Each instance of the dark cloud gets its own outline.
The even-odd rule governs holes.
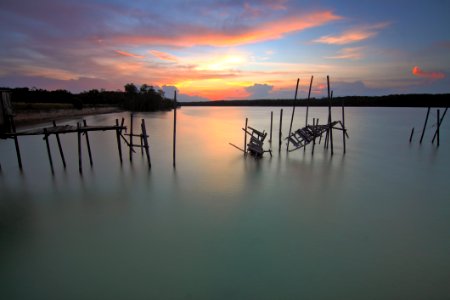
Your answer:
[[[181,93],[177,87],[173,86],[164,85],[162,88],[165,94],[165,98],[166,97],[172,100],[174,96],[174,92],[177,91],[177,101],[182,102],[191,102],[206,101],[210,101],[209,99],[202,97],[193,95],[189,95]]]
[[[249,94],[249,99],[266,99],[271,97],[270,92],[272,91],[273,87],[272,85],[264,84],[257,84],[257,83],[252,86],[246,87],[245,89],[250,95]]]

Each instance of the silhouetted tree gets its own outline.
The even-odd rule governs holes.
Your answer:
[[[132,94],[137,94],[138,92],[138,88],[132,83],[128,83],[124,86],[125,92]]]

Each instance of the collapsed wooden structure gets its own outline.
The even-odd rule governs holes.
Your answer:
[[[249,143],[245,145],[246,147],[246,152],[256,157],[262,157],[265,152],[269,152],[272,157],[272,153],[270,149],[269,150],[265,150],[263,149],[264,143],[265,138],[267,137],[267,133],[264,131],[259,131],[249,126],[246,128],[241,128],[244,130],[245,134],[250,136],[250,138]]]
[[[315,144],[316,139],[320,137],[320,140],[325,132],[327,142],[330,136],[331,138],[330,131],[334,129],[337,130],[342,130],[348,139],[347,130],[341,121],[335,121],[329,124],[318,125],[320,124],[308,125],[293,132],[286,138],[287,142],[294,146],[287,151],[291,152],[304,147],[312,142]]]

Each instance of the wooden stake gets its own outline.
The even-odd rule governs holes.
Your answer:
[[[151,167],[151,162],[149,150],[149,146],[148,142],[146,129],[145,124],[145,122],[143,118],[142,121],[141,125],[142,133],[143,146],[145,149],[145,151],[148,162],[149,170]]]
[[[271,145],[272,141],[272,136],[273,120],[273,111],[271,111],[271,116],[270,131],[270,137],[269,142]]]
[[[306,115],[305,122],[305,128],[308,124],[308,120],[309,104],[310,98],[312,86],[313,80],[313,76],[311,76],[311,79],[309,89],[307,101]]]
[[[79,173],[82,174],[82,156],[81,141],[81,137],[80,122],[77,122],[77,131],[78,145],[78,149],[79,167]]]
[[[437,131],[436,129],[437,137],[437,147],[439,147],[440,143],[439,133],[440,121],[440,111],[441,110],[437,109]]]
[[[346,135],[345,120],[345,111],[344,98],[342,101],[342,122],[343,132],[342,130],[343,138],[343,152],[345,155],[346,151],[346,138],[345,133]]]
[[[91,168],[93,166],[93,162],[92,155],[91,151],[89,138],[88,133],[86,130],[84,133],[85,134],[87,146],[89,158]],[[84,127],[87,127],[87,123],[86,120],[83,120]]]
[[[59,135],[58,133],[55,133],[59,150],[59,151],[62,161],[64,169],[66,168],[66,163],[63,151],[62,146]],[[57,128],[56,123],[53,119],[53,126]]]
[[[327,74],[327,81],[329,100],[329,131],[330,131],[329,135],[329,139],[331,143],[331,155],[335,154],[334,153],[333,144],[333,136],[332,131],[333,129],[331,124],[332,120],[331,111],[331,102],[333,97],[333,93],[332,90],[330,95],[330,88],[329,77]]]
[[[143,138],[143,134],[141,134],[140,137],[140,142],[141,152],[141,156],[143,156],[144,149]],[[142,126],[141,127],[142,129]]]
[[[279,132],[279,152],[281,151],[282,137],[282,125],[283,113],[283,109],[281,109],[280,111],[280,115]]]
[[[51,152],[48,139],[49,135],[48,136],[47,128],[44,128],[44,139],[46,143],[47,150],[50,164],[52,174],[54,174],[54,170],[52,158]]]
[[[122,160],[122,153],[120,137],[120,132],[119,128],[116,129],[116,134],[118,149],[120,161],[121,165],[123,161]],[[117,118],[116,120],[116,125],[117,127],[119,126],[119,122]],[[123,122],[123,117],[122,120]]]
[[[311,155],[312,154],[313,156],[315,147],[316,141],[316,135],[314,134],[312,149]],[[313,128],[315,129],[316,124],[316,120],[314,117],[313,119]]]
[[[21,157],[20,149],[17,135],[14,135],[14,139],[16,152],[18,162],[20,171],[24,170],[23,169]],[[10,117],[10,122],[13,133],[16,133],[16,129],[15,124],[13,117]]]
[[[177,103],[177,99],[176,97],[177,95],[175,90],[174,95],[174,118],[173,135],[173,166],[175,169],[176,165],[176,119]]]
[[[133,113],[131,113],[130,118],[130,128],[129,145],[129,156],[130,162],[132,162],[133,144]]]
[[[289,133],[288,138],[291,135],[293,122],[295,111],[297,97],[299,84],[300,79],[298,77],[296,85],[295,95],[293,103],[293,107],[291,119],[289,130]],[[287,153],[289,150],[289,140],[287,143]]]
[[[248,122],[248,118],[246,118],[245,123],[244,138],[244,155],[245,157],[247,153],[246,149],[247,151],[247,132]]]
[[[410,138],[409,139],[409,143],[413,142],[412,141],[413,136],[414,132],[414,126],[411,131]]]
[[[442,123],[448,109],[448,106],[444,111],[444,112],[441,117],[439,123],[438,127],[439,126],[440,127]],[[434,144],[434,140],[435,140],[437,134],[437,130],[436,130],[432,140],[433,145]]]
[[[428,107],[425,121],[423,128],[423,129],[419,143],[421,144],[423,139],[426,128],[427,123],[430,111],[430,107]]]

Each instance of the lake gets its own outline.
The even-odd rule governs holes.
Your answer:
[[[422,145],[418,143],[427,108],[346,108],[346,123],[350,137],[347,141],[347,154],[343,154],[341,132],[334,132],[334,156],[317,143],[313,156],[310,147],[287,153],[284,140],[280,153],[277,148],[280,108],[242,107],[183,107],[177,111],[177,166],[172,168],[173,112],[136,113],[134,129],[144,117],[149,135],[152,166],[150,172],[145,158],[137,148],[130,165],[126,148],[122,166],[119,161],[115,132],[95,132],[89,134],[94,162],[92,169],[83,147],[83,177],[78,174],[77,134],[61,135],[67,163],[65,172],[60,161],[54,135],[50,138],[56,175],[51,175],[45,144],[41,136],[19,138],[25,171],[19,173],[13,140],[0,140],[0,288],[1,299],[448,299],[450,295],[450,183],[450,120],[443,119],[440,148],[430,144],[437,117],[433,108]],[[267,152],[260,161],[244,154],[228,143],[244,146],[243,128],[247,116],[251,127],[270,131],[270,111],[274,113],[272,158]],[[116,118],[125,117],[129,127],[129,112],[85,117],[89,125],[114,125]],[[311,108],[308,117],[326,121],[327,108]],[[297,108],[293,128],[304,127],[305,108]],[[284,107],[283,136],[287,135],[292,109]],[[333,108],[333,119],[341,119],[341,108]],[[416,129],[413,142],[408,141],[412,126]],[[59,124],[76,124],[76,118]]]

